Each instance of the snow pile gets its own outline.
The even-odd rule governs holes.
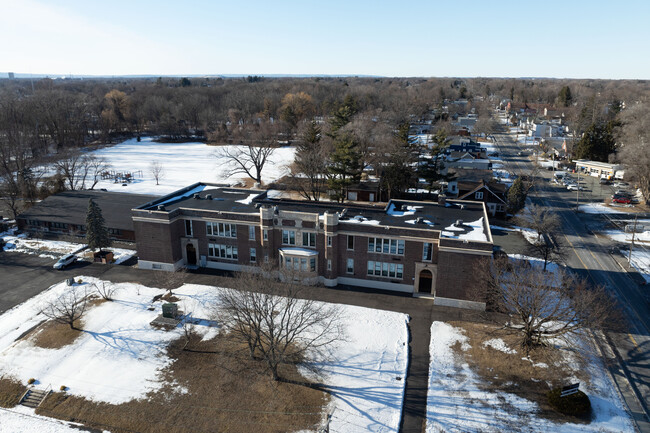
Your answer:
[[[131,139],[116,145],[92,152],[93,156],[102,157],[111,165],[111,169],[117,172],[128,172],[134,174],[133,182],[123,186],[121,182],[115,184],[113,179],[102,180],[96,185],[96,189],[104,188],[110,191],[157,195],[165,195],[197,182],[220,183],[234,183],[246,177],[242,175],[237,175],[230,178],[223,177],[222,170],[229,162],[216,156],[217,146],[209,146],[203,143],[160,143],[151,138],[143,138],[141,142]],[[288,166],[294,159],[295,148],[283,147],[275,150],[268,160],[263,172],[262,179],[266,184],[289,174]],[[164,169],[158,186],[151,172],[151,161],[159,162]]]
[[[235,202],[240,203],[245,205],[249,205],[251,204],[253,199],[259,195],[261,193],[257,192],[259,193],[255,193],[249,194],[250,195],[246,198],[241,200],[238,200]]]
[[[484,347],[490,347],[496,350],[506,353],[510,354],[514,354],[517,353],[516,350],[509,348],[503,340],[499,338],[494,338],[483,342]]]
[[[61,256],[75,252],[83,248],[86,245],[60,241],[36,239],[36,238],[27,239],[25,235],[22,234],[17,236],[9,235],[1,236],[5,242],[4,251],[18,252],[38,255],[39,257],[57,259]]]
[[[392,202],[386,212],[388,215],[396,217],[401,217],[414,215],[417,211],[417,210],[422,208],[422,206],[406,206],[404,210],[397,210],[394,204]]]
[[[340,219],[339,222],[342,223],[352,223],[368,225],[379,225],[380,221],[376,220],[372,220],[360,215],[356,215],[358,216],[354,216],[347,219]]]
[[[480,377],[461,359],[454,353],[452,346],[460,342],[462,350],[468,350],[467,337],[463,335],[462,330],[441,322],[432,322],[431,329],[429,382],[426,433],[479,431],[483,432],[524,431],[528,432],[549,431],[565,433],[574,432],[611,432],[634,431],[631,421],[600,359],[595,357],[587,370],[592,379],[590,384],[581,384],[581,389],[590,396],[594,417],[590,424],[555,423],[537,416],[538,407],[535,403],[509,393],[485,390],[482,386]]]
[[[650,284],[650,251],[643,249],[637,248],[632,251],[631,262],[632,266],[639,272],[646,282]]]
[[[117,404],[146,397],[147,392],[158,390],[164,384],[160,372],[172,362],[165,352],[168,344],[182,335],[182,327],[167,331],[154,329],[150,324],[160,313],[160,303],[153,312],[149,310],[153,296],[161,294],[162,290],[131,283],[104,283],[116,289],[113,302],[104,302],[89,309],[83,320],[84,331],[72,344],[56,349],[46,349],[34,346],[31,341],[17,339],[46,318],[37,312],[45,304],[71,288],[64,283],[58,284],[0,316],[0,374],[23,382],[33,376],[40,387],[67,385],[69,394],[81,396],[91,400]],[[397,432],[400,423],[408,356],[408,315],[352,306],[339,305],[346,338],[332,346],[330,359],[319,361],[323,382],[331,388],[333,417],[330,426],[332,432]],[[179,309],[198,319],[208,318],[217,304],[220,288],[187,284],[174,291],[179,300]],[[195,329],[205,340],[214,337],[219,331],[212,321],[200,320]],[[76,287],[86,288],[100,280],[82,276],[83,284]],[[0,425],[5,426],[5,416],[16,417],[0,411]]]
[[[487,242],[487,237],[484,229],[483,216],[474,222],[463,223],[463,227],[459,227],[453,224],[447,227],[441,232],[441,236],[458,239],[472,241],[478,241]],[[457,233],[462,231],[465,233]]]

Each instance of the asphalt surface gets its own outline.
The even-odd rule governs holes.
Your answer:
[[[539,183],[531,198],[533,202],[550,207],[558,214],[562,222],[563,240],[569,247],[567,265],[596,284],[605,286],[621,305],[626,321],[619,332],[610,331],[596,339],[602,354],[619,389],[639,430],[643,432],[650,432],[650,414],[648,407],[650,400],[650,328],[648,287],[640,284],[642,280],[634,272],[630,273],[626,269],[623,257],[618,254],[610,254],[617,249],[611,241],[595,236],[591,228],[602,224],[601,216],[576,212],[576,204],[587,200],[600,201],[611,193],[612,187],[596,185],[593,179],[582,179],[587,187],[587,191],[573,192],[549,182],[553,172],[542,170],[541,174],[546,180]],[[528,158],[515,156],[520,148],[511,135],[496,135],[504,162],[510,171],[517,173],[530,173],[534,163]]]

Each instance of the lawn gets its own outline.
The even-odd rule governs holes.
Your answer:
[[[327,414],[331,414],[330,432],[396,432],[399,428],[407,362],[407,315],[349,306],[340,306],[346,338],[333,346],[329,358],[315,361],[321,372],[315,375],[301,366],[284,366],[284,375],[295,380],[318,382],[327,386],[327,393],[306,386],[272,382],[260,362],[231,356],[233,343],[212,319],[220,288],[200,285],[184,285],[174,291],[180,308],[196,322],[190,350],[183,350],[185,339],[182,325],[167,331],[149,324],[160,313],[161,301],[153,302],[154,296],[164,294],[163,290],[130,283],[105,283],[116,289],[113,301],[95,301],[78,325],[82,332],[49,322],[39,311],[49,300],[71,289],[63,282],[0,316],[0,377],[23,384],[30,378],[36,379],[36,387],[43,389],[50,385],[56,392],[47,398],[36,413],[114,431],[227,431],[231,432],[263,431],[276,432],[316,429]],[[82,276],[77,288],[88,289],[100,280]],[[0,427],[7,420],[21,416],[15,413],[2,411],[0,415]],[[25,425],[49,421],[29,417]]]
[[[506,332],[494,324],[455,322],[450,323],[434,322],[431,327],[429,389],[426,432],[499,432],[503,431],[604,432],[634,431],[634,428],[614,385],[599,357],[591,350],[588,342],[576,342],[576,347],[584,356],[578,357],[570,350],[538,350],[526,357],[518,345],[516,335]],[[547,404],[546,393],[553,387],[562,386],[580,381],[580,389],[589,396],[592,406],[591,419],[577,419],[559,414]]]

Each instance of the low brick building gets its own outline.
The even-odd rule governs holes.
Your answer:
[[[433,296],[436,304],[481,309],[485,307],[482,285],[474,279],[475,269],[491,256],[493,247],[485,205],[481,202],[452,200],[442,203],[393,200],[383,206],[299,201],[273,198],[273,193],[198,183],[161,198],[151,201],[132,210],[140,268],[174,270],[184,266],[213,268],[227,270],[245,270],[265,262],[275,264],[282,269],[298,272],[304,280],[329,286],[350,285]]]
[[[156,198],[155,196],[109,192],[97,190],[83,190],[81,191],[68,191],[53,195],[34,205],[17,217],[17,224],[20,229],[34,234],[55,236],[59,235],[83,237],[85,233],[86,218],[89,199],[93,199],[101,210],[111,239],[130,242],[136,241],[131,214],[131,209],[145,202]]]

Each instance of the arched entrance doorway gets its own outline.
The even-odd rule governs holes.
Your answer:
[[[197,259],[196,250],[193,244],[192,243],[188,243],[186,247],[187,263],[189,265],[196,265],[197,263]]]
[[[418,292],[421,293],[432,293],[433,281],[433,276],[431,272],[427,269],[423,269],[420,273],[419,277],[419,281]]]

